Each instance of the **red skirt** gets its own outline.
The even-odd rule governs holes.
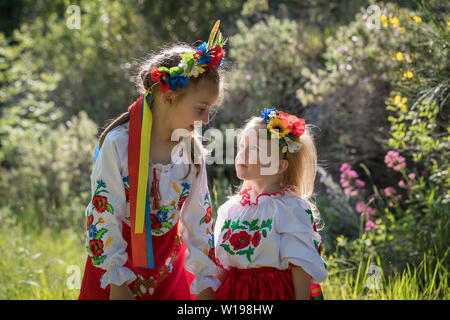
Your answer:
[[[127,248],[128,259],[124,266],[132,270],[138,277],[135,281],[129,284],[129,288],[135,296],[136,300],[154,300],[158,299],[167,300],[190,300],[196,296],[190,294],[190,285],[195,277],[184,268],[184,259],[186,247],[178,233],[178,223],[172,229],[162,236],[152,236],[155,264],[155,269],[138,268],[132,265],[132,254],[130,246],[131,240],[130,227],[123,222],[122,236],[129,244]],[[110,288],[109,284],[104,290],[100,286],[100,278],[106,271],[93,265],[89,255],[87,259],[79,297],[80,300],[109,300],[110,292]]]
[[[221,285],[216,292],[216,298],[219,300],[295,300],[295,295],[292,277],[290,269],[282,270],[272,267],[266,267],[246,269],[239,269],[231,267]]]

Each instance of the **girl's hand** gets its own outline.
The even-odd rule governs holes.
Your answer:
[[[295,299],[298,300],[309,300],[310,298],[310,293],[311,283],[312,277],[307,273],[301,267],[290,264],[291,268],[293,282],[295,294]]]
[[[110,284],[110,300],[135,300],[135,299],[130,289],[126,283],[125,283],[120,286],[114,285],[115,284]]]
[[[216,300],[216,297],[214,291],[209,287],[198,294],[196,295],[195,300]]]

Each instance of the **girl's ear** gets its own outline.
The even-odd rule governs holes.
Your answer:
[[[284,173],[287,169],[289,164],[287,160],[283,159],[280,159],[279,174],[280,174]]]
[[[175,92],[172,90],[168,90],[168,91],[162,94],[162,101],[164,105],[170,106],[174,104],[175,98]]]

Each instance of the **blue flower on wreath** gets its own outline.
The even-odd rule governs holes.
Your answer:
[[[199,61],[196,63],[199,65],[208,65],[211,59],[210,55],[205,53],[201,55]]]
[[[185,86],[189,81],[189,77],[176,75],[177,76],[172,76],[166,79],[165,81],[168,83],[169,83],[171,91],[172,90],[176,90],[177,88],[181,88]]]
[[[157,219],[159,222],[163,222],[167,220],[167,212],[163,210],[159,210],[156,215]]]
[[[209,199],[209,194],[210,193],[206,192],[204,200],[207,201],[205,200]]]
[[[206,51],[207,44],[208,43],[204,42],[203,43],[195,49],[198,51],[202,51],[204,54]]]
[[[265,108],[264,111],[261,112],[261,114],[260,118],[264,119],[265,121],[269,120],[269,116],[272,111],[276,111],[276,108],[272,108],[272,109]]]
[[[189,190],[191,186],[190,185],[189,183],[185,182],[184,182],[180,185],[182,185],[182,187],[188,190]]]
[[[104,188],[106,188],[106,183],[102,180],[97,180],[97,184]]]
[[[125,176],[127,177],[123,177],[123,182],[129,183],[129,176]]]

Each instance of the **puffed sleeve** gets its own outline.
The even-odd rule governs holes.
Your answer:
[[[291,199],[285,202],[280,206],[276,216],[275,228],[280,235],[280,253],[281,265],[287,267],[289,263],[301,267],[311,276],[314,283],[318,283],[326,279],[328,275],[325,262],[322,257],[318,252],[318,248],[321,240],[319,233],[314,231],[313,226],[313,216],[310,207],[306,201],[302,199]]]
[[[208,189],[206,168],[205,161],[202,161],[201,170],[199,176],[194,180],[191,192],[182,209],[180,214],[181,224],[181,235],[183,242],[187,245],[185,264],[185,268],[195,276],[190,288],[191,294],[197,294],[205,289],[210,287],[215,291],[220,285],[220,281],[212,275],[218,272],[215,256],[214,241],[214,229],[212,218],[212,207]]]
[[[125,216],[127,211],[127,203],[123,179],[120,170],[123,159],[127,152],[127,139],[118,135],[119,129],[108,133],[101,148],[98,152],[91,176],[92,198],[85,211],[87,220],[87,233],[86,248],[90,256],[93,265],[102,269],[106,270],[101,279],[101,288],[106,288],[109,284],[122,285],[124,282],[131,283],[137,276],[128,268],[124,266],[128,258],[126,253],[127,243],[122,236],[122,220]]]

